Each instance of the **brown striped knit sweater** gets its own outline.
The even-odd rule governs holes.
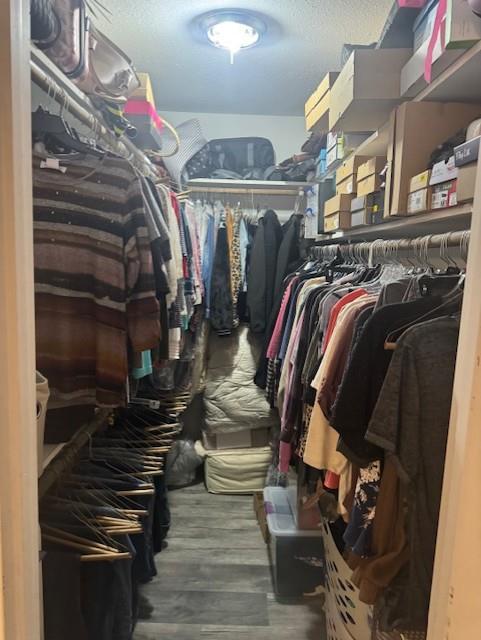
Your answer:
[[[60,163],[68,168],[65,174],[49,169],[40,169],[40,156],[33,156],[34,190],[34,230],[37,369],[48,378],[51,391],[50,408],[70,405],[89,404],[105,407],[114,407],[125,403],[125,384],[128,373],[128,343],[135,352],[157,347],[160,337],[159,306],[156,297],[152,259],[140,180],[127,161],[110,154],[101,159],[79,154],[75,158]]]

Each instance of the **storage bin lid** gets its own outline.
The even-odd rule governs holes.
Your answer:
[[[296,500],[292,502],[296,491],[294,488],[272,487],[266,487],[264,490],[264,501],[269,531],[272,536],[279,537],[321,537],[323,532],[314,530],[301,530],[297,528],[296,520],[293,509],[292,504],[296,505]]]

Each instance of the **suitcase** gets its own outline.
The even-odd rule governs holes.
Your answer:
[[[243,176],[247,173],[255,169],[265,170],[275,165],[275,155],[272,143],[267,138],[253,137],[245,137],[243,138],[231,138],[212,140],[209,144],[209,149],[211,158],[211,162],[214,170],[226,170],[234,172]]]

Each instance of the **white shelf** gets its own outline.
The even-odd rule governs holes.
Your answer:
[[[472,202],[454,207],[438,210],[417,215],[413,215],[388,219],[384,222],[376,225],[356,227],[349,230],[336,232],[329,237],[325,234],[318,237],[318,243],[329,244],[335,244],[338,239],[350,239],[359,241],[377,239],[391,239],[415,237],[431,234],[438,234],[470,229],[472,210]]]
[[[280,190],[289,190],[305,188],[311,185],[313,183],[305,182],[271,181],[265,180],[240,180],[218,179],[197,178],[189,181],[188,185],[194,191],[196,187],[223,188],[241,188],[248,191],[269,188],[274,188]]]

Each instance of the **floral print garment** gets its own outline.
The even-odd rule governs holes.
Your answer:
[[[350,517],[350,521],[344,535],[344,540],[353,553],[362,559],[371,556],[371,546],[372,526],[374,519],[381,478],[381,461],[376,461],[371,463],[368,467],[361,469],[356,489],[353,509]]]

